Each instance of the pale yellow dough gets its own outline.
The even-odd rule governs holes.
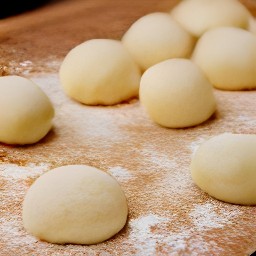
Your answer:
[[[256,18],[252,16],[253,17],[250,17],[249,21],[249,25],[248,30],[256,35]]]
[[[188,31],[195,36],[198,37],[202,36],[205,32],[211,29],[218,27],[228,26],[246,28],[248,27],[248,22],[250,15],[249,11],[237,0],[183,0],[175,7],[171,11],[171,16],[181,25]]]
[[[208,119],[214,112],[216,108],[215,100],[212,86],[206,78],[202,71],[191,61],[186,59],[170,59],[155,65],[148,69],[142,76],[140,88],[140,101],[145,108],[149,115],[154,121],[162,126],[173,128],[179,128],[197,125]]]
[[[139,19],[134,23],[131,26],[128,30],[124,35],[122,39],[123,44],[125,45],[130,52],[136,62],[138,63],[142,70],[145,70],[151,66],[165,60],[172,58],[185,57],[189,57],[193,49],[194,44],[194,40],[192,36],[186,31],[177,23],[172,19],[170,15],[166,13],[159,13],[152,13],[144,16]]]
[[[237,90],[252,89],[256,88],[256,36],[250,32],[238,28],[228,27],[223,27],[208,31],[198,41],[193,54],[192,59],[205,73],[213,85],[217,88],[225,90]]]
[[[54,109],[49,99],[43,91],[34,83],[30,80],[19,76],[5,76],[0,78],[0,142],[11,144],[30,144],[38,142],[41,139],[48,133],[52,126],[52,121],[54,114]]]
[[[59,74],[62,86],[66,94],[72,98],[82,103],[90,105],[109,105],[116,104],[129,99],[138,95],[139,83],[141,74],[139,69],[123,45],[119,41],[108,39],[91,39],[77,46],[70,51],[65,58],[60,68]]]
[[[117,181],[112,177],[106,173],[90,166],[80,165],[69,165],[57,168],[47,172],[37,179],[28,190],[23,203],[23,223],[25,228],[28,232],[42,240],[53,243],[66,244],[64,243],[85,244],[96,244],[108,239],[120,231],[126,223],[128,211],[128,208],[125,195]]]
[[[256,204],[256,135],[232,134],[221,134],[210,139],[201,145],[192,158],[191,167],[191,172],[193,180],[201,189],[217,199],[236,204],[248,205],[252,205]]]

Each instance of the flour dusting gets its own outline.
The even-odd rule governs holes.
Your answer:
[[[118,167],[113,167],[108,170],[108,174],[109,173],[117,179],[117,180],[122,181],[128,181],[133,178],[133,176],[127,169],[117,166]]]
[[[151,228],[162,223],[166,223],[169,219],[155,215],[151,214],[147,216],[142,216],[136,219],[132,220],[131,220],[129,225],[131,229],[130,239],[135,241],[136,256],[151,256],[156,255],[156,246],[160,238],[164,238],[159,234],[155,234],[151,232]]]
[[[235,219],[233,218],[235,217],[239,217],[240,213],[239,211],[235,210],[227,212],[226,213],[223,209],[221,212],[216,212],[215,206],[210,203],[206,203],[201,205],[196,205],[189,215],[195,227],[198,231],[204,231],[209,229],[210,230],[216,228],[222,228],[227,225],[232,224],[231,220]]]
[[[39,165],[36,165],[32,163],[29,164],[25,166],[19,166],[15,164],[0,164],[0,169],[1,175],[2,175],[7,178],[22,179],[29,177],[32,177],[40,175],[44,172],[49,169],[49,165],[44,163],[40,163]]]

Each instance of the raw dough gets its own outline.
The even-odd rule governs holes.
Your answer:
[[[256,204],[256,135],[232,134],[221,134],[210,139],[201,145],[192,158],[191,167],[192,178],[199,187],[210,195],[218,199],[231,203],[247,205],[252,205]]]
[[[237,28],[225,27],[214,29],[205,33],[199,40],[195,48],[192,58],[195,63],[199,65],[206,74],[212,84],[217,88],[227,90],[239,90],[256,88],[256,36],[250,32]]]
[[[45,136],[52,127],[52,119],[54,115],[54,109],[49,99],[39,87],[30,80],[23,77],[15,76],[5,76],[0,78],[0,142],[11,144],[31,144],[37,142]]]
[[[173,20],[169,14],[163,13],[152,13],[138,19],[128,30],[123,37],[122,41],[132,55],[134,59],[140,66],[144,71],[151,66],[160,62],[171,58],[184,57],[189,57],[193,49],[194,44],[194,40],[191,35],[187,32]]]
[[[178,22],[186,29],[195,36],[199,37],[205,32],[213,28],[225,26],[239,27],[243,28],[247,28],[250,15],[249,11],[239,1],[235,0],[185,0],[180,2],[177,6],[172,9],[171,14],[174,19]]]
[[[201,70],[189,60],[183,59],[173,59],[171,60],[167,60],[151,67],[142,75],[140,90],[140,100],[153,120],[157,123],[163,126],[173,128],[179,128],[193,126],[201,123],[208,119],[214,112],[216,108],[212,85],[208,81]]]
[[[90,166],[80,165],[70,165],[57,168],[47,172],[36,180],[29,189],[23,203],[23,221],[25,229],[30,233],[42,240],[54,243],[95,244],[110,238],[122,229],[126,222],[128,211],[125,195],[116,180],[106,173]]]
[[[67,95],[76,100],[82,103],[90,105],[110,105],[122,102],[138,95],[138,91],[140,78],[141,75],[138,67],[134,62],[128,52],[119,41],[107,39],[92,39],[81,44],[72,49],[65,58],[61,66],[59,74],[62,86]]]
[[[252,16],[251,18],[250,16],[249,22],[249,26],[248,30],[256,35],[256,18]]]

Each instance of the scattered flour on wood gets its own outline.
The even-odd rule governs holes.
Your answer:
[[[214,205],[210,203],[204,203],[206,204],[196,205],[194,208],[190,213],[189,216],[194,225],[194,226],[197,231],[201,231],[210,230],[216,228],[222,228],[227,225],[232,224],[232,219],[233,221],[234,217],[239,217],[241,213],[236,208],[232,211],[228,211],[228,212],[223,209],[223,210],[216,212]]]
[[[117,179],[119,181],[128,181],[133,178],[133,175],[126,169],[122,167],[117,166],[115,167],[110,168],[107,172]]]
[[[32,177],[40,175],[44,172],[49,169],[49,164],[45,163],[42,163],[38,165],[36,165],[32,163],[29,164],[25,166],[19,166],[15,164],[0,164],[0,168],[1,176],[5,177],[6,178],[19,179],[23,179],[28,177]]]

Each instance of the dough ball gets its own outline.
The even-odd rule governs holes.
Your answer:
[[[213,28],[227,26],[236,27],[247,28],[250,15],[249,11],[239,1],[235,0],[183,0],[176,6],[171,10],[171,16],[179,23],[188,31],[196,37],[200,37],[204,33],[209,30]]]
[[[202,144],[196,152],[192,159],[191,166],[191,171],[193,180],[201,189],[217,199],[227,202],[236,204],[249,205],[256,204],[256,139],[256,135],[232,134],[225,133],[214,137]]]
[[[248,30],[256,35],[256,18],[254,17],[250,17],[249,21],[249,25]]]
[[[8,144],[31,144],[37,142],[45,136],[52,127],[52,119],[54,115],[54,109],[49,99],[41,89],[29,79],[17,76],[5,76],[0,78],[0,142]]]
[[[140,78],[141,75],[138,67],[134,62],[128,52],[119,41],[107,39],[92,39],[77,46],[68,53],[62,64],[59,72],[61,83],[66,94],[72,98],[82,103],[90,105],[109,105],[116,104],[129,99],[138,95],[138,91]]]
[[[173,128],[179,128],[193,126],[201,123],[208,119],[214,112],[216,108],[212,85],[208,81],[201,70],[189,60],[183,59],[173,59],[171,60],[167,60],[151,67],[142,76],[140,88],[140,99],[142,104],[146,109],[151,118],[157,123],[163,126]]]
[[[195,48],[192,58],[206,74],[211,83],[217,88],[227,90],[239,90],[256,88],[256,36],[249,32],[238,28],[225,27],[219,28],[206,32],[199,40]]]
[[[172,58],[185,57],[189,57],[193,49],[194,44],[194,40],[191,35],[187,32],[178,24],[173,20],[169,14],[163,13],[152,13],[138,19],[128,30],[125,34],[122,39],[123,44],[125,45],[130,52],[136,62],[138,63],[142,70],[145,70],[151,66],[165,60]]]
[[[28,232],[42,240],[53,243],[66,244],[64,243],[85,244],[95,244],[108,239],[120,231],[124,226],[126,222],[128,211],[126,198],[120,186],[116,180],[106,173],[90,166],[80,165],[69,165],[54,169],[46,173],[37,179],[28,190],[23,203],[23,223],[25,228]]]

